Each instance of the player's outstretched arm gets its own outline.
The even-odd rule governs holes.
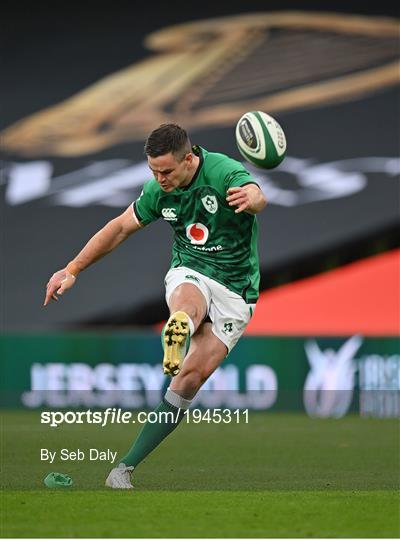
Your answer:
[[[228,195],[226,199],[230,206],[237,206],[234,213],[239,213],[245,211],[251,214],[257,214],[267,205],[267,201],[263,193],[256,184],[248,184],[242,187],[232,187],[227,190]]]
[[[73,260],[68,263],[66,267],[54,273],[48,282],[46,288],[46,294],[44,302],[45,307],[52,299],[57,301],[59,296],[74,285],[78,274],[83,270],[113,250],[134,232],[141,228],[140,222],[138,222],[131,206],[129,206],[126,211],[119,216],[109,222],[91,238],[81,251]]]

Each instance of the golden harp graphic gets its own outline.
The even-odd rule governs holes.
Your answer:
[[[66,100],[19,121],[1,132],[3,150],[26,156],[76,156],[95,152],[120,143],[144,139],[148,132],[160,123],[173,120],[193,131],[201,128],[233,125],[245,110],[263,110],[272,113],[322,105],[352,99],[399,82],[398,37],[399,25],[396,19],[307,12],[265,12],[211,19],[169,27],[148,36],[144,44],[155,53],[152,57],[108,76]]]

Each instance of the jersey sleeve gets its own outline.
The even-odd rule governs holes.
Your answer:
[[[157,220],[160,216],[159,212],[157,211],[158,195],[157,191],[152,184],[152,180],[144,184],[143,189],[138,199],[133,202],[133,209],[136,216],[139,221],[142,225],[147,225],[152,222]]]
[[[229,159],[226,164],[224,181],[226,189],[233,187],[241,187],[248,184],[254,184],[259,187],[257,182],[253,176],[247,171],[241,163],[233,159]]]

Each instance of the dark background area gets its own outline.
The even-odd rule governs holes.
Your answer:
[[[399,9],[390,2],[265,2],[257,1],[190,4],[186,2],[157,3],[119,2],[39,3],[2,2],[2,69],[0,129],[69,97],[106,76],[153,55],[142,42],[150,32],[178,23],[234,14],[262,11],[316,11],[396,17]],[[64,297],[61,306],[52,305],[45,311],[41,307],[45,283],[52,272],[65,265],[92,234],[122,210],[100,205],[78,208],[50,205],[43,198],[20,206],[2,205],[4,239],[2,327],[7,331],[26,329],[53,329],[63,327],[156,323],[167,315],[163,295],[163,277],[168,269],[172,236],[169,227],[158,222],[121,246],[118,251],[81,275],[74,292]],[[399,190],[397,182],[380,173],[368,174],[368,187],[358,195],[290,208],[272,204],[260,217],[261,288],[265,289],[317,273],[398,245]],[[278,118],[288,136],[288,156],[320,163],[371,156],[397,157],[399,144],[399,88],[389,87],[350,101],[279,113]],[[141,141],[116,146],[97,153],[72,158],[51,157],[55,175],[76,170],[97,159],[125,158],[139,163],[143,158]],[[196,130],[192,140],[208,149],[224,152],[241,159],[234,144],[232,128]],[[5,154],[0,190],[6,189],[8,164],[31,160],[11,154]],[[274,170],[270,176],[283,186],[292,184],[293,178]],[[132,201],[139,194],[132,192]]]

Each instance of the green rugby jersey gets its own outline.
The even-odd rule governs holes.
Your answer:
[[[164,192],[155,179],[146,182],[139,198],[133,203],[135,213],[141,224],[146,225],[161,217],[171,225],[175,232],[171,268],[185,266],[197,271],[218,282],[242,296],[247,303],[253,303],[257,300],[259,292],[259,265],[257,247],[257,222],[255,216],[244,212],[235,215],[235,206],[231,208],[226,200],[228,188],[256,182],[245,168],[237,161],[222,154],[209,152],[195,145],[192,150],[200,157],[199,166],[190,184],[168,193]]]

